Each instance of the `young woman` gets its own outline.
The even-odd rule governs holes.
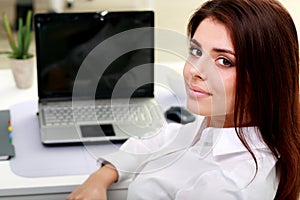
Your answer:
[[[297,200],[300,192],[300,141],[299,118],[299,46],[295,26],[288,12],[276,0],[213,0],[205,3],[193,15],[188,26],[188,34],[190,38],[190,55],[184,67],[184,76],[187,94],[187,108],[193,113],[206,116],[201,125],[197,122],[182,126],[171,124],[152,138],[142,139],[131,138],[121,147],[120,151],[103,157],[104,163],[108,163],[89,177],[84,184],[70,194],[67,199],[106,199],[106,190],[112,183],[129,179],[132,181],[128,189],[128,199],[247,199],[284,199]]]

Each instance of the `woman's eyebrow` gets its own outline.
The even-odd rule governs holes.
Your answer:
[[[212,51],[219,53],[227,53],[232,55],[235,56],[235,54],[232,50],[220,48],[213,48]],[[191,39],[191,43],[192,43],[197,46],[201,48],[201,44],[196,40],[195,39]]]
[[[198,46],[199,47],[201,47],[201,45],[197,40],[193,39],[191,39],[191,43],[192,43]]]
[[[211,49],[215,52],[220,53],[224,53],[233,54],[231,55],[235,56],[235,53],[232,51],[228,49],[212,48],[214,49]]]

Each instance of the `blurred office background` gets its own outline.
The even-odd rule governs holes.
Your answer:
[[[54,12],[80,12],[99,11],[106,10],[110,11],[129,10],[154,10],[155,14],[155,27],[173,30],[181,34],[186,34],[186,26],[189,18],[195,9],[201,5],[205,0],[0,0],[0,13],[6,12],[11,23],[15,25],[15,23],[18,17],[24,15],[27,9],[33,9],[35,13]],[[279,0],[289,11],[295,21],[299,35],[300,35],[300,9],[298,0]],[[178,59],[177,57],[165,52],[160,52],[156,57],[156,62],[171,62]],[[2,24],[2,17],[1,15],[0,30],[0,50],[9,50]],[[0,67],[5,69],[6,65],[1,64],[1,62],[5,62],[6,59],[1,54],[0,59]],[[35,51],[34,43],[33,41],[31,48],[33,52]]]

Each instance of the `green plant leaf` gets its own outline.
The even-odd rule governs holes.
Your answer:
[[[11,54],[11,52],[7,51],[0,51],[0,54]]]
[[[24,24],[23,25],[23,20],[22,18],[18,19],[18,31],[16,36],[17,38],[17,43],[16,43],[11,30],[7,17],[6,13],[3,13],[3,22],[5,30],[6,31],[10,47],[11,47],[12,51],[9,56],[10,58],[23,59],[27,59],[33,57],[33,55],[28,53],[28,52],[32,38],[31,29],[32,12],[30,9],[27,13],[26,19],[26,23]],[[5,54],[3,53],[0,52],[0,54]]]
[[[2,18],[3,16],[3,22],[6,33],[8,38],[9,44],[13,52],[17,52],[17,47],[12,33],[6,13],[3,13]]]
[[[22,32],[23,26],[23,22],[22,18],[19,18],[18,21],[18,30],[19,30],[17,34],[18,48],[17,46],[18,51],[15,54],[19,56],[23,54],[23,30]]]
[[[31,25],[32,12],[30,9],[27,13],[26,21],[26,25],[24,37],[24,53],[27,54],[28,54],[29,47],[31,42],[32,37],[31,34],[31,29],[30,31]]]

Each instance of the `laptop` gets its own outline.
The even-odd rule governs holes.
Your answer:
[[[68,13],[53,13],[35,14],[34,19],[36,46],[38,93],[39,102],[38,109],[39,124],[42,144],[49,145],[111,141],[123,141],[132,136],[139,137],[157,132],[166,122],[162,110],[154,98],[154,15],[153,11],[128,11],[112,12],[104,11],[102,12]]]

